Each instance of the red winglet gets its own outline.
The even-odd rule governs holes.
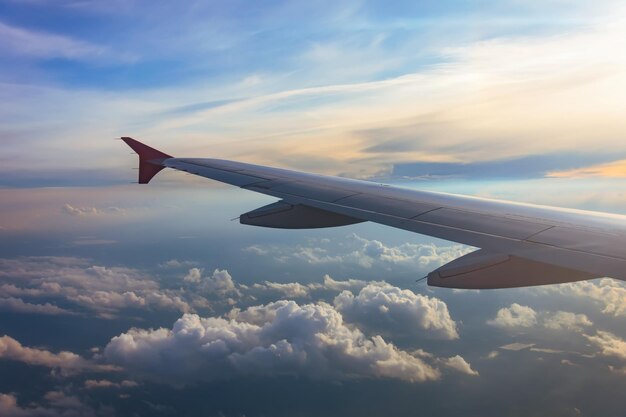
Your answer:
[[[147,184],[156,174],[166,167],[160,164],[166,159],[172,158],[172,156],[159,151],[129,137],[122,137],[121,139],[137,153],[139,157],[139,184]]]

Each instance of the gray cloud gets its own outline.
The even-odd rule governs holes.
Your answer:
[[[75,396],[67,395],[61,391],[50,391],[45,394],[43,400],[47,403],[47,407],[36,403],[30,403],[25,407],[20,406],[17,400],[17,396],[11,393],[9,394],[0,393],[0,414],[4,417],[90,417],[98,415],[93,408],[81,402],[79,398]]]
[[[25,347],[21,343],[9,336],[4,336],[0,337],[0,358],[22,362],[26,364],[46,367],[60,370],[62,374],[72,374],[85,371],[101,371],[108,372],[118,370],[114,366],[99,364],[84,358],[74,353],[66,351],[55,353],[42,349]]]
[[[133,388],[139,385],[137,382],[130,380],[123,380],[120,382],[115,382],[105,379],[98,380],[92,379],[88,379],[84,381],[84,388],[89,390],[94,389],[101,389],[114,388],[118,389],[123,388]]]
[[[19,298],[10,297],[8,298],[0,298],[0,310],[8,311],[16,313],[31,313],[49,315],[70,315],[75,313],[70,311],[49,303],[41,304],[34,304],[25,302]]]

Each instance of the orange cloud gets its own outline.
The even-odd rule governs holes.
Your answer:
[[[582,178],[595,177],[618,178],[626,178],[626,160],[613,161],[613,162],[595,165],[588,167],[569,170],[551,172],[547,174],[548,177],[557,178]]]

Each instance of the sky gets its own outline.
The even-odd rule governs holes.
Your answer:
[[[290,1],[0,0],[0,416],[372,416],[377,415],[482,416],[623,416],[626,400],[626,283],[608,278],[544,287],[483,291],[431,288],[416,279],[475,248],[369,223],[319,230],[275,230],[241,225],[233,219],[274,199],[164,169],[147,186],[135,184],[137,159],[118,137],[131,136],[174,156],[223,158],[332,175],[380,181],[414,188],[626,214],[626,7],[619,1]]]

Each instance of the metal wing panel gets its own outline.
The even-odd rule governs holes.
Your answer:
[[[529,237],[552,227],[551,225],[541,222],[534,222],[503,217],[490,214],[475,213],[464,210],[441,208],[426,213],[417,217],[416,220],[429,223],[453,227],[459,229],[467,230],[499,236],[520,240],[523,240]]]
[[[397,217],[408,219],[416,217],[423,214],[440,208],[440,206],[431,204],[381,196],[370,194],[363,193],[343,198],[335,203],[345,206],[386,214]]]
[[[595,275],[626,279],[626,227],[626,216],[556,208],[415,190],[356,180],[312,174],[229,161],[206,159],[184,159],[172,158],[164,161],[163,165],[284,199],[291,204],[302,204],[360,219],[487,249],[493,252],[511,254],[531,260],[580,270]]]

